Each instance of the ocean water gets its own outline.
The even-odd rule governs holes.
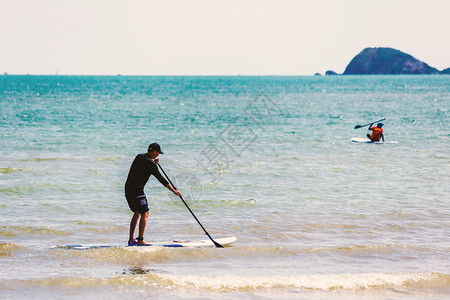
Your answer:
[[[161,298],[248,299],[448,299],[450,292],[450,136],[449,132],[450,76],[210,77],[46,76],[0,76],[0,298],[71,299]],[[212,237],[237,236],[237,241],[226,249],[116,248],[83,250],[53,249],[53,245],[76,244],[125,244],[131,215],[124,197],[123,185],[135,154],[146,152],[147,144],[158,141],[166,155],[160,155],[160,163]],[[150,215],[145,237],[147,241],[194,240],[208,238],[180,201],[152,177],[145,188],[150,206]],[[385,138],[397,144],[360,144],[351,142],[351,137],[365,137],[368,128],[353,128],[385,117]]]

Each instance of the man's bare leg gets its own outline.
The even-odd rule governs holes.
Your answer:
[[[141,214],[141,216],[139,224],[139,237],[143,239],[147,223],[149,213],[148,211],[146,212]],[[151,245],[143,240],[139,240],[138,238],[138,245]]]
[[[137,223],[139,219],[141,214],[137,212],[136,211],[133,215],[132,220],[131,218],[130,226],[129,239],[128,243],[131,244],[134,242],[134,234],[137,224]]]

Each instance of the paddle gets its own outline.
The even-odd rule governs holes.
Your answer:
[[[183,198],[180,195],[180,198],[189,211],[198,223],[205,233],[214,244],[214,245],[219,248],[223,248],[225,247],[221,245],[215,241],[213,239],[200,222],[189,207]],[[169,182],[176,191],[176,188],[167,175],[163,169],[159,164],[157,164]]]
[[[357,125],[353,128],[356,129],[370,125],[374,123],[386,120],[386,118],[384,118],[379,120],[378,120],[371,123],[370,123],[363,125]]]

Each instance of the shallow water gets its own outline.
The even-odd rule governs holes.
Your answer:
[[[102,298],[129,296],[163,298],[297,298],[312,299],[335,298],[446,299],[450,293],[450,255],[449,151],[448,110],[450,106],[450,76],[240,77],[156,77],[0,76],[0,208],[0,258],[2,265],[0,292],[5,299],[21,297]],[[212,237],[237,236],[237,242],[225,249],[189,249],[129,248],[84,250],[51,249],[51,245],[85,243],[96,244],[125,243],[131,215],[123,195],[123,185],[134,156],[145,151],[149,143],[157,140],[165,153],[159,161]],[[148,241],[207,238],[182,203],[152,178],[146,188],[151,210],[146,235]],[[352,137],[364,137],[367,130],[352,128],[385,117],[385,138],[398,144],[359,144],[350,142]]]

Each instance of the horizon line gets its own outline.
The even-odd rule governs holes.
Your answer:
[[[41,74],[33,73],[35,74],[26,73],[28,74],[15,73],[11,74],[6,72],[0,75],[0,77],[15,76],[76,76],[109,77],[325,77],[348,76],[422,76],[424,75],[429,76],[433,76],[450,75],[450,74],[383,74],[350,74],[338,73],[330,75],[318,73],[305,75],[306,74],[267,74],[253,75],[245,74],[247,75],[239,74],[210,74],[206,75],[196,74]]]

